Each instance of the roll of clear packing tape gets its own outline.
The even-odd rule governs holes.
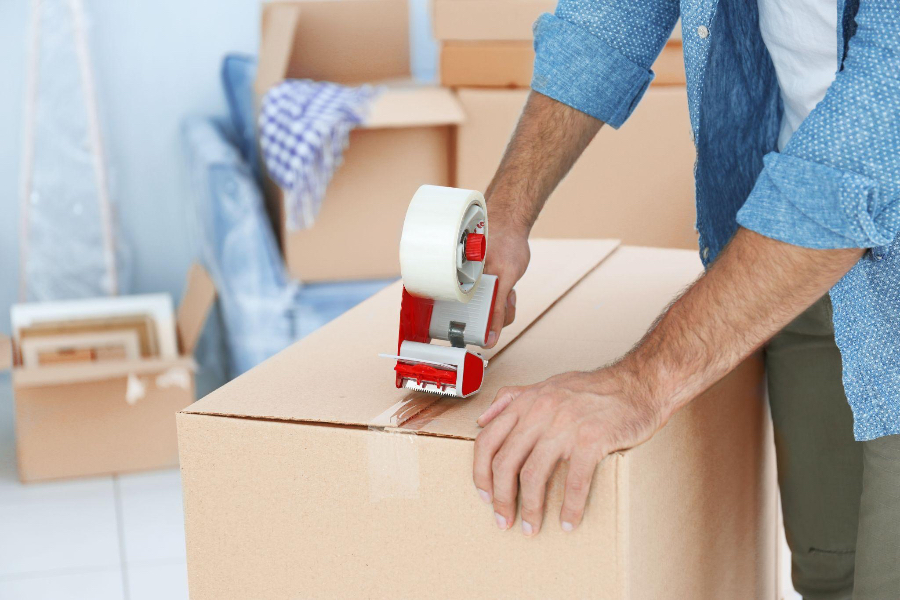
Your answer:
[[[487,234],[487,216],[485,202],[481,192],[439,186],[423,185],[418,189],[409,206],[405,219],[400,242],[400,266],[404,286],[413,295],[437,299],[467,302],[472,296],[483,271],[483,261],[470,261],[465,258],[464,241],[469,233]]]

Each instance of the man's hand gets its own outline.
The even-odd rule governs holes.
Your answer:
[[[527,536],[536,535],[541,528],[544,514],[544,500],[548,481],[560,460],[566,460],[569,464],[560,519],[562,530],[571,531],[581,522],[596,465],[610,453],[635,446],[649,439],[668,418],[667,412],[645,395],[646,391],[613,367],[599,371],[564,373],[532,386],[501,388],[492,404],[477,422],[484,427],[475,441],[474,481],[482,500],[493,503],[497,524],[502,529],[508,529],[516,518],[517,495],[521,495],[523,533]]]
[[[484,269],[486,273],[498,276],[497,297],[492,318],[487,347],[493,347],[498,341],[501,329],[514,321],[515,317],[516,293],[513,288],[525,272],[530,260],[530,249],[528,243],[528,229],[514,226],[503,221],[502,217],[498,217],[496,221],[489,221],[489,241]]]

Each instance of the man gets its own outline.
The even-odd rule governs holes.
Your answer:
[[[794,586],[807,598],[900,598],[900,314],[900,50],[900,2],[885,0],[684,0],[583,0],[561,0],[554,15],[543,15],[535,24],[536,61],[531,95],[497,173],[486,193],[492,237],[485,270],[500,276],[492,344],[515,314],[515,285],[529,264],[528,234],[545,200],[604,123],[618,128],[631,113],[653,76],[649,69],[681,16],[692,132],[696,146],[697,227],[706,274],[678,299],[631,352],[614,364],[591,372],[565,373],[533,385],[502,389],[479,421],[484,428],[475,443],[474,479],[480,497],[491,504],[501,530],[514,524],[519,497],[523,534],[536,536],[543,526],[546,482],[560,459],[569,463],[559,526],[567,532],[579,527],[595,467],[607,454],[646,442],[676,412],[758,348],[765,346],[786,530],[792,551]],[[605,198],[599,189],[598,207],[628,198]]]

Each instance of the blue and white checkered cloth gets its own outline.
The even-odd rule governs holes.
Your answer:
[[[269,174],[285,192],[285,212],[288,230],[310,228],[315,221],[328,184],[341,161],[351,130],[365,120],[371,100],[381,91],[371,86],[348,87],[332,83],[306,80],[287,80],[275,86],[264,96],[259,118],[260,144],[264,161]]]

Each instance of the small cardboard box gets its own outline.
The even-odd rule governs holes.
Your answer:
[[[393,285],[301,341],[178,414],[190,596],[193,600],[261,598],[527,598],[704,599],[776,597],[776,487],[772,436],[764,397],[762,361],[755,355],[677,415],[649,443],[605,459],[596,470],[584,523],[569,535],[557,526],[565,465],[554,476],[549,489],[545,527],[533,540],[521,536],[518,522],[512,531],[498,531],[489,508],[477,498],[471,477],[475,421],[501,386],[536,382],[562,371],[597,368],[630,349],[670,300],[703,270],[695,252],[624,247],[608,240],[534,240],[531,267],[518,286],[518,315],[492,351],[483,391],[468,400],[452,399],[394,389],[391,362],[377,355],[396,347],[400,284]]]
[[[571,238],[615,237],[627,244],[696,249],[693,167],[695,152],[691,139],[686,95],[684,87],[654,87],[650,88],[630,119],[620,130],[604,127],[551,196],[536,223],[534,235],[542,237]],[[494,174],[529,93],[524,90],[461,89],[456,92],[466,114],[466,122],[459,127],[456,147],[457,163],[457,187],[484,191]]]
[[[0,368],[11,368],[15,408],[15,425],[19,477],[23,482],[116,473],[170,467],[178,465],[175,413],[194,402],[194,361],[191,357],[215,295],[213,283],[204,270],[195,264],[191,270],[176,320],[181,356],[173,359],[154,358],[26,368],[16,364],[12,340],[0,339]]]
[[[535,56],[532,41],[461,41],[449,40],[442,43],[440,54],[440,76],[442,85],[449,87],[460,87],[525,88],[530,87]],[[651,85],[685,85],[685,74],[681,40],[670,40],[652,67],[655,76]]]
[[[260,98],[270,87],[287,78],[308,78],[348,84],[385,83],[387,91],[375,100],[366,123],[352,132],[342,163],[330,184],[315,224],[310,229],[289,231],[283,216],[284,200],[282,191],[270,180],[267,184],[267,201],[274,215],[288,271],[294,278],[309,281],[385,278],[399,276],[399,264],[396,250],[408,202],[421,184],[451,185],[452,181],[452,126],[463,121],[463,113],[451,90],[410,82],[408,2],[395,0],[320,1],[267,3],[263,7],[263,23],[256,90]]]

